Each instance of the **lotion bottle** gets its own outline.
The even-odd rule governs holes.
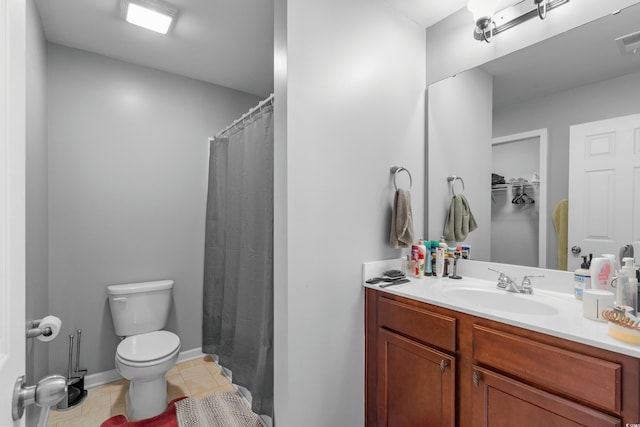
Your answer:
[[[592,259],[590,268],[591,284],[592,289],[598,289],[602,290],[611,291],[610,280],[611,273],[612,269],[611,263],[609,259],[605,257],[597,257]]]
[[[574,273],[574,288],[575,298],[579,300],[583,300],[583,293],[584,289],[591,289],[591,274],[589,269],[590,265],[591,255],[589,255],[589,261],[587,255],[583,256],[582,255],[583,261],[579,269],[576,269]]]

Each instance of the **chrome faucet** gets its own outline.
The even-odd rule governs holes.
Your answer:
[[[528,294],[532,294],[533,290],[530,278],[535,277],[543,277],[543,275],[527,275],[523,277],[522,283],[519,287],[516,283],[515,280],[501,271],[490,268],[488,269],[495,272],[499,274],[498,279],[497,288],[505,290],[509,292]]]

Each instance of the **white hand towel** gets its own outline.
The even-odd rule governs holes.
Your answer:
[[[409,248],[413,243],[413,226],[411,202],[410,192],[408,190],[398,189],[395,194],[392,211],[392,215],[390,239],[390,246],[393,248]]]

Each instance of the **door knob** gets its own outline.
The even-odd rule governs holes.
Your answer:
[[[581,253],[581,247],[577,246],[572,246],[571,249],[572,254],[573,254],[577,255]]]
[[[24,412],[24,408],[34,403],[44,408],[48,408],[60,402],[67,394],[67,385],[66,378],[60,375],[51,375],[41,379],[36,386],[27,386],[24,384],[25,376],[20,376],[16,381],[14,388],[12,406],[12,416],[14,421],[20,419]]]

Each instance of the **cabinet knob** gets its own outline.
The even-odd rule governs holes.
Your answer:
[[[472,380],[473,378],[473,383],[476,388],[480,386],[479,385],[481,380],[481,375],[476,371],[473,372]]]
[[[446,369],[447,366],[449,365],[447,361],[445,360],[441,360],[440,365],[441,372],[444,373]]]

